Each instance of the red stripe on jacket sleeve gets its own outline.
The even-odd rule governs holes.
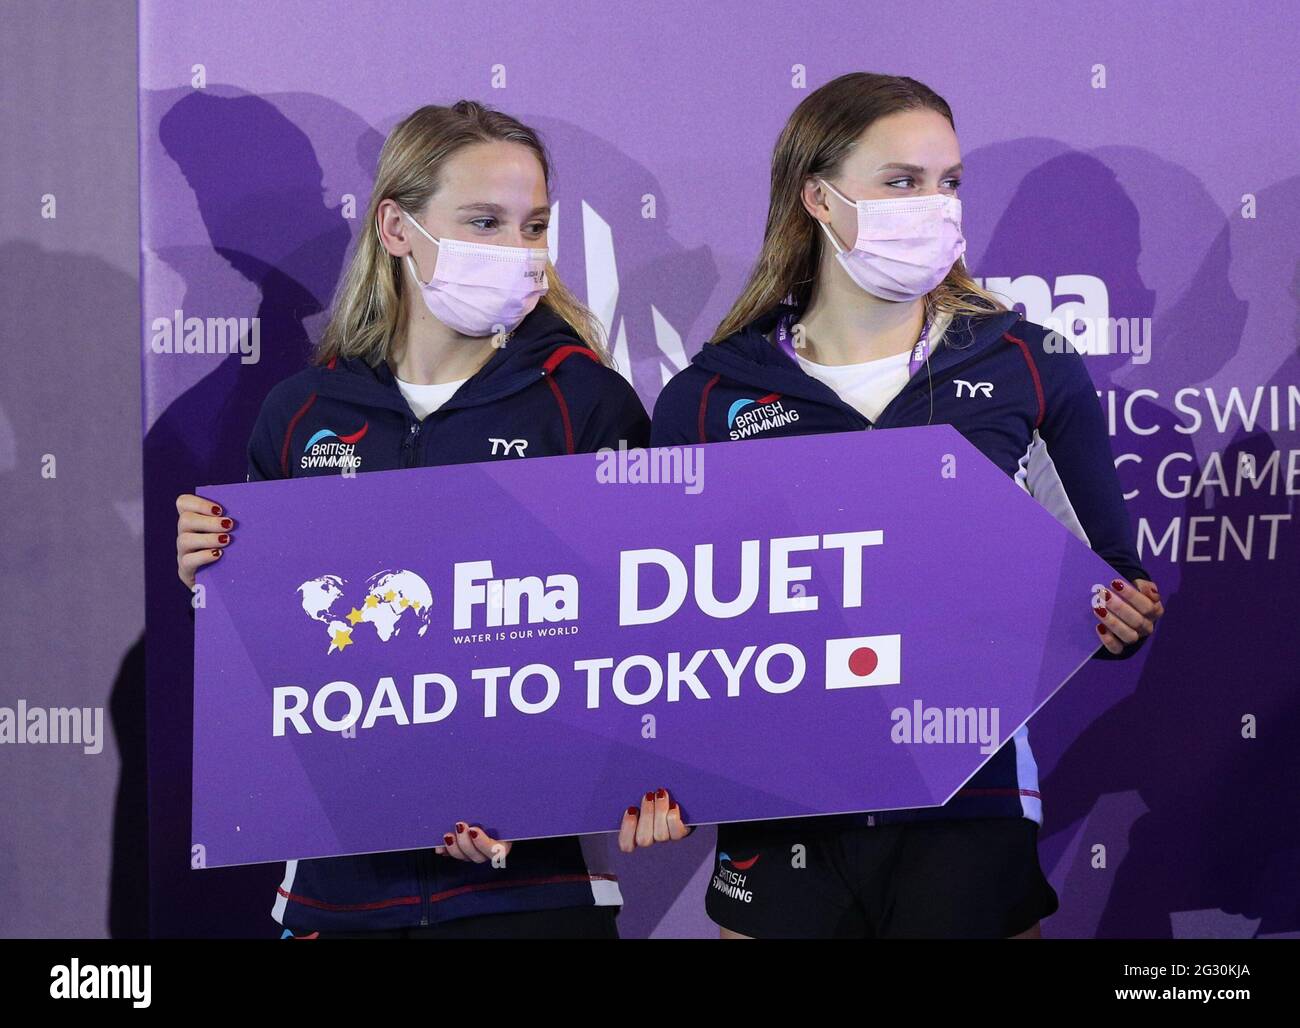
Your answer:
[[[572,455],[575,451],[574,437],[568,405],[554,377],[548,375],[546,380],[555,398],[561,416],[565,440],[565,452]]]
[[[1038,413],[1033,428],[1038,429],[1044,420],[1045,412],[1045,402],[1043,388],[1036,365],[1029,351],[1028,345],[1022,340],[1005,332],[1003,338],[1018,346],[1027,365],[1033,382],[1038,406]]]
[[[586,346],[572,344],[559,347],[549,355],[543,365],[543,370],[550,375],[567,358],[576,354],[580,354],[598,363],[600,359],[598,355]]]
[[[559,347],[550,354],[542,365],[546,379],[558,406],[562,422],[565,441],[565,452],[569,454],[575,453],[575,440],[569,408],[563,394],[553,376],[556,369],[571,356],[581,355],[600,364],[600,357],[588,347],[574,344]]]
[[[289,454],[292,435],[298,423],[314,403],[317,394],[312,393],[308,399],[296,413],[290,421],[285,433],[282,445],[280,463],[282,474],[286,478],[290,477],[288,466]]]
[[[706,416],[709,393],[720,380],[720,374],[715,374],[704,387],[701,394],[698,416],[698,426],[699,442],[704,443],[708,442],[706,434]]]

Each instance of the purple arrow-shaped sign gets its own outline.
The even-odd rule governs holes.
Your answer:
[[[652,786],[668,788],[693,824],[942,804],[1098,649],[1086,599],[1113,571],[948,425],[923,428],[753,441],[748,444],[571,456],[202,488],[239,518],[240,534],[221,561],[202,571],[195,656],[193,839],[213,866],[430,846],[455,820],[472,819],[498,839],[613,831],[628,800]],[[986,728],[939,744],[899,730],[908,717],[931,709],[964,713],[949,722]]]

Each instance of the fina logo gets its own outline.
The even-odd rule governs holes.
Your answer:
[[[486,627],[518,626],[525,621],[531,624],[573,621],[578,618],[579,588],[576,576],[568,574],[552,574],[543,579],[538,576],[499,579],[494,577],[493,563],[489,560],[456,563],[454,567],[454,594],[453,629],[462,630],[476,627],[475,611],[481,610]]]
[[[369,577],[362,588],[354,590],[345,578],[332,573],[302,583],[297,590],[302,611],[311,619],[326,625],[327,654],[339,653],[372,635],[385,644],[405,630],[423,638],[431,623],[433,596],[426,579],[406,569],[386,569]],[[578,620],[579,589],[576,577],[567,573],[515,578],[495,578],[491,560],[460,562],[454,565],[453,627],[459,631],[476,627],[476,622],[491,628]]]

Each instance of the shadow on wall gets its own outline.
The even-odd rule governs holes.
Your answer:
[[[56,707],[102,707],[108,695],[108,719],[120,755],[109,880],[109,933],[142,936],[147,924],[143,677],[138,657],[141,596],[138,443],[138,285],[134,277],[95,257],[11,241],[0,247],[0,305],[6,313],[6,364],[0,376],[0,525],[4,525],[4,547],[0,554],[0,593],[8,600],[0,638],[7,678],[4,702]],[[61,747],[3,747],[1,780],[25,783],[15,795],[6,794],[0,817],[0,906],[7,936],[99,936],[103,931],[105,883],[99,854],[107,839],[113,746],[106,738],[99,755]],[[107,680],[110,661],[123,652],[114,683]]]
[[[150,428],[144,440],[149,726],[152,929],[157,936],[278,936],[269,914],[280,877],[279,865],[192,871],[190,841],[193,631],[188,594],[175,575],[175,496],[206,483],[243,481],[246,474],[246,445],[263,399],[273,385],[305,366],[310,345],[303,320],[324,310],[337,278],[350,237],[346,222],[322,199],[322,172],[308,138],[271,105],[254,97],[226,98],[182,90],[170,96],[148,95],[142,110],[163,112],[158,125],[144,127],[145,138],[157,137],[165,153],[148,155],[145,161],[174,161],[193,194],[153,200],[197,205],[211,248],[153,248],[185,285],[178,306],[199,315],[233,316],[242,309],[245,286],[251,282],[260,296],[255,313],[261,325],[261,360],[242,365],[239,357],[152,355],[146,363],[146,406],[183,375],[165,361],[219,361],[215,369],[173,401]],[[144,323],[163,313],[145,308]],[[225,263],[213,265],[213,252]]]
[[[114,805],[108,924],[110,938],[146,938],[149,934],[149,859],[147,756],[144,637],[142,635],[123,658],[110,696],[109,717],[121,761],[119,780]]]
[[[718,283],[719,273],[711,247],[684,248],[672,237],[673,204],[654,175],[609,142],[565,121],[523,117],[541,132],[553,159],[553,201],[559,228],[557,267],[568,285],[584,298],[604,325],[621,374],[632,382],[648,411],[666,380],[687,364],[714,326],[697,324]]]
[[[1108,872],[1092,869],[1090,848],[1111,841],[1117,826],[1087,821],[1071,883],[1109,873],[1113,882],[1096,926],[1096,935],[1170,937],[1183,922],[1194,936],[1265,936],[1300,931],[1300,897],[1295,886],[1295,868],[1300,865],[1300,825],[1284,812],[1300,778],[1300,703],[1300,638],[1294,630],[1294,591],[1300,568],[1294,523],[1296,497],[1284,495],[1288,456],[1300,440],[1287,426],[1286,388],[1300,384],[1297,323],[1297,264],[1292,252],[1299,230],[1292,179],[1261,192],[1259,221],[1232,218],[1220,225],[1187,287],[1154,329],[1178,378],[1158,379],[1165,403],[1177,387],[1202,384],[1247,348],[1267,353],[1273,371],[1254,375],[1259,362],[1236,360],[1237,374],[1213,382],[1220,397],[1239,386],[1249,409],[1256,386],[1264,387],[1259,425],[1247,429],[1239,421],[1224,435],[1204,427],[1206,460],[1176,465],[1179,474],[1219,476],[1208,463],[1210,452],[1221,450],[1224,476],[1234,492],[1239,460],[1246,453],[1261,470],[1277,459],[1278,495],[1256,494],[1247,487],[1236,497],[1213,485],[1202,494],[1164,503],[1163,526],[1171,515],[1182,517],[1185,537],[1190,517],[1214,518],[1199,529],[1211,541],[1197,550],[1217,555],[1223,521],[1254,545],[1248,562],[1229,536],[1225,560],[1185,562],[1165,620],[1145,661],[1136,691],[1089,723],[1073,742],[1048,780],[1048,790],[1063,782],[1062,824],[1089,814],[1076,783],[1089,783],[1092,794],[1133,790],[1145,809],[1131,826],[1125,859]],[[1269,430],[1269,389],[1279,389],[1283,427]],[[1187,435],[1164,435],[1162,452],[1196,450]],[[1249,317],[1232,295],[1229,273],[1249,291]],[[1256,738],[1242,738],[1244,717],[1257,721]],[[1274,526],[1260,515],[1288,518]]]
[[[1300,756],[1294,746],[1300,719],[1294,698],[1300,679],[1300,639],[1291,628],[1291,595],[1300,567],[1293,527],[1279,531],[1277,553],[1268,558],[1270,526],[1258,515],[1294,513],[1294,497],[1264,495],[1163,497],[1156,488],[1156,468],[1169,453],[1186,452],[1167,476],[1188,475],[1195,484],[1211,451],[1221,450],[1229,484],[1243,451],[1261,468],[1279,450],[1282,480],[1297,435],[1286,428],[1286,387],[1297,383],[1295,258],[1258,268],[1258,257],[1293,252],[1297,230],[1293,180],[1261,192],[1259,221],[1227,218],[1192,175],[1143,151],[1117,147],[1093,154],[1045,152],[1043,141],[1032,141],[1030,160],[1013,143],[969,155],[973,182],[994,182],[1011,194],[989,206],[1002,212],[976,272],[986,276],[1039,276],[1051,287],[1060,275],[1094,275],[1107,283],[1111,317],[1153,318],[1150,363],[1140,368],[1122,354],[1087,359],[1095,384],[1152,434],[1135,436],[1121,428],[1111,447],[1142,458],[1120,468],[1135,526],[1145,517],[1157,540],[1178,519],[1180,557],[1143,555],[1166,599],[1168,616],[1140,659],[1121,665],[1098,662],[1086,666],[1035,720],[1031,733],[1044,779],[1044,867],[1068,860],[1056,882],[1063,905],[1048,934],[1169,937],[1181,911],[1221,911],[1223,931],[1241,932],[1236,914],[1249,920],[1246,935],[1294,931],[1300,924],[1293,869],[1300,863],[1300,828],[1278,808],[1300,777]],[[1178,389],[1211,384],[1222,399],[1230,386],[1241,387],[1248,408],[1257,384],[1265,387],[1261,419],[1268,415],[1268,386],[1280,387],[1284,423],[1277,433],[1238,426],[1221,436],[1208,418],[1195,437],[1174,429],[1190,420],[1172,406]],[[1229,540],[1226,560],[1186,562],[1189,517],[1228,519],[1240,535],[1255,534],[1249,563]],[[1251,713],[1259,720],[1259,738],[1243,740],[1241,719]],[[1210,542],[1197,550],[1218,555],[1218,519],[1210,524]],[[1108,850],[1109,868],[1092,868],[1093,846]],[[1168,291],[1160,296],[1146,287],[1148,275]],[[1195,931],[1211,934],[1216,924],[1201,918]],[[1244,300],[1233,289],[1233,272],[1248,291]],[[1132,393],[1138,387],[1159,391],[1158,399]],[[1267,352],[1273,363],[1241,358]]]

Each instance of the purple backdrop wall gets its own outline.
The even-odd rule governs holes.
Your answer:
[[[1297,153],[1278,127],[1295,113],[1297,25],[1287,5],[1169,5],[1000,3],[973,16],[968,5],[932,4],[910,24],[894,5],[666,3],[614,10],[599,3],[534,4],[172,4],[141,3],[140,103],[153,920],[159,934],[271,934],[268,914],[277,868],[189,871],[189,620],[173,563],[174,495],[201,482],[242,480],[244,443],[263,395],[305,361],[367,198],[378,148],[391,124],[419,104],[476,96],[540,127],[556,157],[557,267],[605,321],[622,367],[647,403],[708,335],[738,290],[762,236],[769,153],[782,122],[807,91],[848,70],[908,73],[935,87],[953,106],[968,171],[963,191],[970,268],[1040,321],[1048,317],[1148,319],[1150,350],[1089,357],[1096,386],[1117,417],[1112,442],[1146,559],[1167,598],[1169,616],[1139,661],[1086,667],[1032,724],[1047,812],[1040,855],[1063,902],[1046,935],[1276,935],[1300,932],[1300,824],[1295,817],[1300,636],[1292,627],[1299,556],[1294,525],[1300,384],[1297,363]],[[712,935],[701,908],[713,832],[665,852],[610,860],[625,883],[624,935]],[[151,353],[149,324],[178,310],[201,317],[260,317],[261,359]],[[1243,454],[1266,474],[1260,486],[1235,489]]]
[[[2,1],[0,9],[0,311],[0,604],[0,707],[82,709],[101,720],[95,745],[0,745],[0,937],[69,937],[142,934],[146,930],[142,526],[140,482],[139,349],[135,5]]]

